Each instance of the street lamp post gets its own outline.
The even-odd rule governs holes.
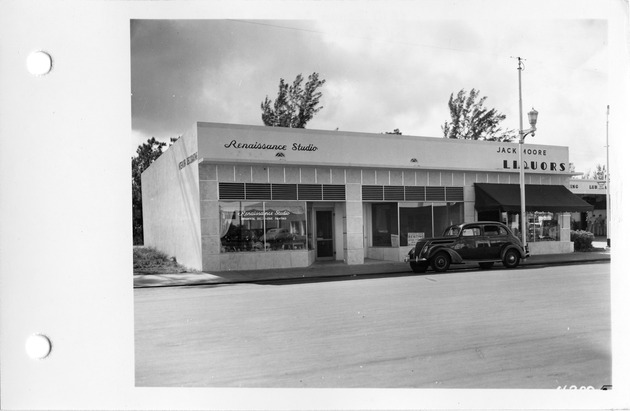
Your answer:
[[[519,93],[519,151],[518,155],[519,169],[520,199],[521,219],[521,233],[523,246],[527,247],[527,239],[526,235],[527,227],[526,209],[525,200],[525,185],[523,155],[523,146],[525,137],[530,134],[534,136],[536,130],[536,126],[538,113],[534,108],[528,113],[528,118],[531,129],[523,130],[522,107],[521,72],[524,68],[523,60],[518,56],[518,71]]]

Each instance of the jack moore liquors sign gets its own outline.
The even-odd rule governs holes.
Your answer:
[[[523,161],[523,166],[525,170],[537,170],[554,172],[567,170],[567,164],[564,162],[551,161],[547,160],[547,149],[531,148],[523,148],[523,157],[528,156],[530,159]],[[497,149],[496,153],[501,154],[518,154],[518,147],[506,147],[504,146]],[[503,169],[518,169],[519,167],[518,160],[513,160],[503,159]]]

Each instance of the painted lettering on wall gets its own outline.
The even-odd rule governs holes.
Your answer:
[[[262,150],[285,151],[289,150],[287,144],[271,144],[255,142],[253,143],[240,143],[235,140],[231,140],[231,141],[223,146],[226,148],[241,149]],[[292,151],[302,151],[313,152],[318,150],[318,147],[313,144],[304,145],[300,143],[292,143],[291,148]]]
[[[257,142],[253,143],[239,143],[235,140],[223,145],[225,148],[246,149],[267,150],[282,151],[286,150],[287,145],[277,145],[261,143]]]
[[[579,189],[588,190],[605,190],[606,186],[605,182],[599,182],[602,184],[586,184],[582,185],[578,184],[570,184],[570,189],[574,189],[579,190]]]
[[[538,149],[524,148],[523,150],[523,154],[531,155],[546,156],[547,156],[547,150],[545,149]],[[497,153],[504,154],[511,154],[509,153],[517,154],[517,148],[515,147],[499,147],[497,151]]]
[[[243,210],[239,212],[240,219],[245,220],[287,220],[287,217],[292,214],[289,210],[264,210],[266,211],[258,210]]]
[[[189,156],[185,159],[179,162],[179,170],[181,170],[187,166],[188,165],[197,160],[198,154],[197,152]]]
[[[293,143],[292,148],[293,151],[317,151],[318,149],[318,147],[312,144],[308,144],[307,146],[303,146],[302,144],[297,143]]]
[[[523,161],[523,166],[524,170],[531,170],[554,171],[566,171],[566,163],[547,162],[531,161]],[[510,161],[511,160],[503,160],[503,169],[519,169],[518,161],[514,160]]]
[[[546,161],[523,161],[523,170],[537,170],[555,172],[561,171],[559,172],[567,171],[566,163],[562,162]],[[523,148],[523,154],[530,156],[538,156],[547,157],[547,149]],[[503,159],[503,169],[511,169],[518,170],[519,168],[518,160],[511,160]],[[496,152],[499,154],[518,154],[518,147],[499,147]]]

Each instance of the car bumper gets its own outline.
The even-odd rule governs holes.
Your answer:
[[[406,255],[404,259],[404,262],[422,262],[429,261],[425,258],[417,257],[411,257],[408,255]]]

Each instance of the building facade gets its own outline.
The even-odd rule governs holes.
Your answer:
[[[348,264],[361,264],[367,259],[401,261],[418,239],[438,235],[449,225],[466,221],[485,220],[503,221],[516,232],[520,232],[520,210],[518,144],[379,134],[281,128],[199,122],[158,158],[142,175],[142,185],[145,243],[169,254],[188,267],[205,271],[220,271],[308,266],[318,260],[342,260]],[[568,147],[524,145],[524,160],[530,249],[532,254],[573,251],[570,240],[571,212],[585,212],[593,208],[568,190],[570,176]]]
[[[572,213],[572,228],[575,230],[583,230],[591,232],[597,236],[608,236],[607,213],[607,188],[605,180],[583,179],[571,179],[569,182],[569,188],[571,192],[594,207],[592,211]]]

